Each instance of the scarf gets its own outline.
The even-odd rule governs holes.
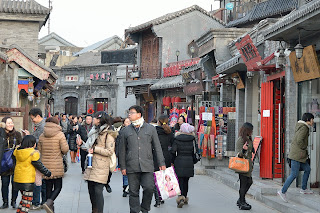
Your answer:
[[[144,122],[144,118],[142,116],[140,119],[133,121],[132,120],[132,125],[136,127],[137,126],[141,127],[142,126]]]
[[[106,124],[104,125],[99,128],[92,128],[88,134],[88,138],[86,142],[84,144],[83,142],[82,148],[87,150],[92,148],[93,145],[98,137],[99,133],[100,133],[107,128],[108,128],[108,125]]]

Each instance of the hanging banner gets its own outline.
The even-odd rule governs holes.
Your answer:
[[[303,50],[303,55],[301,59],[297,59],[295,51],[291,52],[289,57],[293,75],[295,82],[299,82],[313,79],[320,78],[320,67],[315,48],[313,45],[312,45],[305,47]]]

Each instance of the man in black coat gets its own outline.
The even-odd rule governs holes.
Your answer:
[[[121,135],[121,143],[119,152],[119,158],[122,174],[128,176],[130,198],[129,196],[130,213],[149,212],[153,194],[154,184],[154,179],[153,175],[154,167],[152,148],[156,154],[160,171],[166,169],[163,155],[156,129],[151,125],[145,122],[142,116],[143,112],[142,107],[136,105],[129,108],[129,117],[132,122],[133,123],[125,128]],[[139,194],[140,184],[143,189],[143,197],[141,205],[140,203]]]

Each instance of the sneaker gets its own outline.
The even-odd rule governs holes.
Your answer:
[[[313,194],[314,192],[312,190],[306,189],[305,190],[301,189],[300,188],[300,193],[303,194]]]
[[[286,194],[282,193],[282,192],[280,189],[277,193],[283,201],[287,203],[288,201],[286,197]]]
[[[41,208],[41,206],[39,205],[31,205],[30,210],[40,210]]]

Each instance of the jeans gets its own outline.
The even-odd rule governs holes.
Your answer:
[[[103,193],[103,189],[105,185],[103,184],[91,181],[88,181],[88,188],[90,199],[92,206],[92,210],[96,209],[98,213],[103,213],[104,203]]]
[[[60,193],[62,188],[62,178],[59,178],[55,179],[45,180],[46,184],[46,193],[47,199],[50,199],[54,201]]]
[[[128,179],[127,175],[123,175],[123,186],[128,186]]]
[[[47,198],[46,200],[46,187],[45,182],[46,181],[42,180],[42,186],[37,186],[35,185],[33,193],[33,197],[32,204],[36,206],[37,206],[46,202]],[[40,204],[40,196],[41,194],[42,201]]]
[[[154,185],[154,177],[152,172],[138,172],[136,173],[131,173],[127,174],[128,178],[129,186],[129,197],[130,213],[139,213],[140,211],[145,212],[150,211],[150,207],[153,195],[155,183]],[[139,195],[140,185],[142,186],[143,190],[143,196],[141,206],[140,204],[140,200]]]
[[[291,160],[291,171],[289,176],[286,180],[284,184],[282,189],[282,193],[286,193],[288,189],[294,180],[298,176],[300,168],[301,167],[304,172],[303,178],[302,181],[302,188],[304,191],[307,187],[307,183],[311,170],[311,169],[308,163],[303,163],[293,160]]]
[[[239,196],[240,202],[245,202],[245,196],[247,192],[251,186],[253,182],[252,179],[252,177],[248,177],[241,174],[239,174],[240,183]]]
[[[181,195],[185,196],[186,197],[187,197],[188,191],[188,187],[189,177],[178,177],[180,190],[181,190]]]
[[[14,190],[12,182],[13,182],[13,175],[10,175],[6,176],[1,176],[1,187],[2,197],[3,201],[8,201],[9,194],[9,190],[10,180],[11,178],[11,184],[12,196],[11,200],[14,201],[16,201],[18,195],[18,191],[16,190]]]

